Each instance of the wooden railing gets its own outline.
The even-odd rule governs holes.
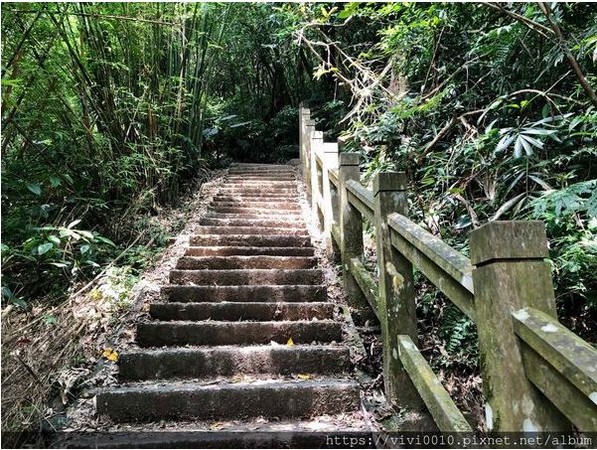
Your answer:
[[[560,324],[557,318],[544,224],[536,221],[498,221],[485,224],[470,233],[470,259],[408,219],[407,181],[404,173],[379,173],[373,181],[373,189],[369,190],[360,183],[359,154],[339,152],[343,143],[324,143],[322,132],[316,130],[308,109],[300,108],[300,153],[302,169],[315,216],[326,240],[328,250],[337,254],[342,262],[344,286],[356,317],[366,317],[373,312],[380,322],[383,345],[383,369],[385,393],[388,400],[404,408],[419,410],[426,407],[441,431],[471,431],[470,426],[417,348],[418,337],[413,272],[413,265],[477,325],[488,431],[569,431],[573,425],[582,431],[597,431],[597,350]],[[368,221],[376,228],[378,281],[364,266],[363,220]]]

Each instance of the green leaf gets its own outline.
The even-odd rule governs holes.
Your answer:
[[[53,176],[52,175],[49,179],[50,183],[52,187],[57,187],[61,185],[61,181],[60,178]]]
[[[70,265],[67,263],[63,262],[57,263],[59,262],[51,262],[50,264],[56,267],[61,268],[66,268]]]
[[[80,250],[81,254],[85,254],[85,253],[89,252],[90,248],[90,245],[85,244],[80,247]]]
[[[526,135],[522,135],[525,141],[526,141],[531,145],[540,149],[541,149],[544,147],[544,143],[540,141],[525,134]]]
[[[71,229],[77,225],[81,222],[81,219],[77,219],[70,223],[67,227],[69,229]]]
[[[61,242],[60,238],[54,235],[51,235],[47,237],[48,241],[49,241],[56,245],[60,245],[61,243]]]
[[[58,323],[58,321],[57,317],[52,314],[46,313],[43,317],[43,322],[47,325],[54,325]]]
[[[527,156],[531,156],[533,154],[532,145],[530,141],[529,141],[527,137],[521,134],[519,137],[520,140]]]
[[[39,183],[35,183],[33,184],[28,184],[27,187],[32,193],[39,196],[42,192],[42,188],[40,184]]]
[[[496,146],[495,151],[495,152],[499,152],[504,150],[508,148],[516,136],[515,135],[511,135],[505,134],[500,140]]]
[[[7,79],[3,78],[1,81],[1,85],[4,86],[16,86],[22,83],[22,79]]]
[[[515,144],[514,153],[514,157],[517,158],[521,157],[522,155],[522,137],[519,135],[516,140]]]
[[[78,230],[78,233],[80,237],[87,241],[92,241],[94,240],[94,236],[92,232],[83,230]]]
[[[46,253],[54,247],[54,244],[50,242],[49,242],[42,244],[37,247],[37,253],[40,255],[42,255]]]
[[[117,247],[115,243],[109,239],[105,237],[97,235],[95,236],[95,240],[100,242],[105,243],[114,247]]]
[[[62,237],[74,237],[78,238],[78,236],[72,231],[66,228],[61,228],[59,232],[59,236]]]

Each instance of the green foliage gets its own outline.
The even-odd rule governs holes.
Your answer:
[[[143,234],[121,261],[140,269],[152,255],[144,246],[151,238],[158,249],[166,240],[150,220],[164,203],[176,203],[181,186],[209,165],[226,163],[230,159],[272,161],[298,156],[298,103],[309,98],[326,98],[311,76],[312,59],[288,37],[292,34],[295,6],[258,4],[172,3],[39,3],[2,3],[2,152],[3,302],[15,303],[47,295],[52,298],[65,294],[71,282],[89,277]],[[75,219],[81,220],[75,229],[67,225]],[[108,236],[116,246],[102,239]]]
[[[116,245],[110,240],[96,233],[75,228],[81,220],[76,220],[65,226],[47,226],[35,228],[30,235],[22,244],[13,246],[2,244],[2,258],[3,272],[7,278],[2,281],[8,285],[3,286],[3,298],[10,303],[16,304],[20,307],[25,307],[27,303],[21,298],[16,297],[8,286],[18,280],[18,285],[27,286],[28,296],[45,295],[49,297],[60,292],[66,281],[95,273],[105,259],[113,254]]]
[[[597,118],[590,90],[595,90],[595,41],[597,9],[588,4],[543,4],[347,3],[326,18],[313,7],[311,14],[320,19],[303,24],[301,38],[326,44],[310,45],[311,51],[334,62],[321,64],[325,69],[337,68],[326,75],[339,81],[339,97],[346,104],[343,135],[351,140],[345,148],[362,153],[366,162],[365,180],[381,171],[404,170],[411,180],[411,217],[466,253],[469,231],[488,220],[537,219],[546,221],[554,266],[560,315],[576,331],[589,338],[592,306],[597,292],[591,267],[595,267],[593,222],[595,197]],[[468,333],[465,323],[447,327],[446,341]],[[555,27],[565,36],[564,42],[557,38]]]
[[[573,184],[562,189],[549,191],[531,203],[533,218],[545,221],[551,240],[550,253],[552,257],[556,283],[561,301],[559,305],[567,320],[569,316],[576,318],[585,316],[594,322],[597,317],[597,274],[594,269],[597,265],[597,179]],[[594,340],[596,330],[588,330]],[[585,302],[578,302],[579,297]]]

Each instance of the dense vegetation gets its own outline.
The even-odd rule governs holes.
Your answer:
[[[146,258],[138,252],[150,242],[159,247],[167,237],[154,218],[162,205],[175,203],[185,183],[205,169],[236,160],[275,161],[296,156],[298,106],[302,101],[312,108],[328,140],[343,136],[349,149],[363,153],[367,179],[380,170],[406,170],[412,183],[411,210],[415,220],[465,253],[468,231],[491,219],[537,219],[547,223],[560,314],[565,323],[587,339],[596,342],[597,296],[597,6],[589,3],[442,4],[388,3],[305,4],[121,3],[3,3],[2,8],[2,304],[26,310],[38,300],[47,305],[63,298],[72,282],[90,279],[107,263],[127,249],[119,263],[139,269]],[[474,324],[423,285],[420,307],[423,329],[439,329],[439,345],[433,350],[444,365],[474,365],[468,355],[474,351]]]
[[[594,323],[597,316],[597,183],[596,176],[597,98],[595,93],[597,52],[597,6],[586,3],[552,5],[533,3],[504,6],[500,4],[366,4],[352,3],[334,8],[315,8],[298,31],[299,41],[317,55],[321,64],[315,75],[329,74],[337,78],[347,95],[326,106],[342,111],[335,117],[342,120],[330,134],[341,134],[351,142],[348,147],[363,153],[368,163],[367,174],[383,170],[406,170],[412,181],[412,215],[421,223],[465,252],[467,232],[488,220],[509,219],[535,219],[545,221],[549,235],[560,314],[568,325],[595,343]],[[450,352],[466,342],[473,325],[465,317],[447,309],[444,314],[446,346]],[[422,311],[437,309],[435,294],[422,299]]]
[[[176,201],[182,184],[205,168],[229,158],[265,160],[285,156],[286,145],[297,142],[296,106],[308,93],[317,89],[311,79],[312,68],[306,55],[283,33],[271,6],[244,5],[159,3],[153,4],[63,4],[31,3],[27,4],[3,4],[2,25],[2,220],[3,304],[12,303],[24,309],[33,299],[42,298],[45,303],[62,298],[70,282],[89,277],[132,243],[123,263],[142,263],[136,252],[153,238],[156,246],[164,243],[166,236],[152,218],[163,204]]]

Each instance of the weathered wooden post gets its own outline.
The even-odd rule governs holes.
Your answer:
[[[362,257],[364,251],[363,246],[363,225],[361,213],[349,202],[346,184],[349,180],[360,180],[359,166],[360,155],[356,153],[339,153],[339,161],[338,176],[339,180],[340,212],[339,216],[340,222],[340,249],[343,272],[343,284],[351,307],[357,320],[363,322],[371,315],[371,308],[350,270],[350,259]]]
[[[471,262],[475,267],[472,274],[474,286],[476,315],[484,390],[486,401],[486,417],[488,429],[494,431],[564,431],[570,428],[569,423],[555,408],[530,382],[526,377],[520,350],[520,344],[513,327],[512,313],[526,307],[532,307],[557,318],[549,263],[544,259],[548,257],[547,240],[543,223],[536,221],[496,221],[484,225],[471,233],[470,247],[471,251]]]
[[[322,196],[321,187],[319,181],[319,172],[317,159],[317,155],[322,155],[323,139],[323,132],[315,130],[312,133],[310,148],[311,156],[311,165],[310,169],[311,179],[311,204],[313,219],[318,229],[322,230],[322,223],[318,206],[319,201]]]
[[[384,382],[387,400],[407,408],[420,410],[424,408],[422,400],[399,359],[397,335],[408,335],[416,345],[418,339],[417,332],[413,272],[412,264],[392,246],[387,219],[388,215],[396,212],[406,216],[408,212],[406,191],[407,181],[405,173],[378,173],[373,183],[375,222],[379,279],[378,313],[382,330],[384,373]]]

